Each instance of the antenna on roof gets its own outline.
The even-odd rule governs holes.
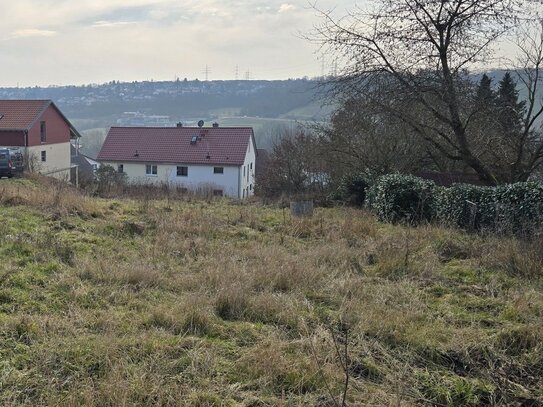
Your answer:
[[[198,123],[198,127],[202,128],[204,125],[204,121],[202,120],[201,119]]]

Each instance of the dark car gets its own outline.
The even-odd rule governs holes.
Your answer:
[[[23,156],[19,150],[17,149],[4,148],[0,147],[0,177],[6,177],[10,178],[14,176],[19,175],[23,172]]]

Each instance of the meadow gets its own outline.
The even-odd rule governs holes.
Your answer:
[[[338,406],[342,405],[409,406],[413,405],[464,406],[509,405],[538,406],[543,400],[543,239],[522,240],[514,237],[474,234],[428,225],[412,228],[381,223],[366,211],[342,207],[317,209],[312,219],[292,219],[287,209],[254,201],[206,200],[191,196],[91,197],[64,185],[41,179],[0,180],[0,405],[131,406]]]

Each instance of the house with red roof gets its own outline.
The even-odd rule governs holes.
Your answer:
[[[62,179],[69,179],[71,163],[70,139],[81,137],[77,131],[54,103],[50,100],[0,100],[0,146],[20,149],[26,160],[27,166],[43,174]]]
[[[253,129],[242,127],[219,127],[216,123],[211,127],[184,127],[180,124],[176,127],[112,127],[108,133],[97,159],[102,165],[111,165],[119,172],[125,173],[129,182],[137,184],[163,184],[195,191],[209,191],[215,195],[243,199],[253,195],[257,152]]]

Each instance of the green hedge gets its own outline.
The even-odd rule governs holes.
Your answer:
[[[466,229],[473,229],[477,230],[486,229],[500,232],[525,233],[531,233],[536,229],[543,226],[543,184],[534,182],[526,182],[493,187],[478,187],[470,185],[458,184],[442,191],[437,200],[437,220],[441,223]]]
[[[345,176],[340,180],[339,185],[333,196],[333,200],[338,200],[354,206],[364,206],[366,199],[367,192],[372,182],[369,176],[364,174]]]
[[[463,184],[456,184],[448,188],[442,188],[436,198],[436,213],[437,221],[445,225],[474,230],[493,227],[496,218],[495,189],[490,187],[485,187]]]
[[[500,186],[495,188],[495,198],[496,216],[494,228],[498,231],[502,231],[518,233],[531,233],[535,230],[543,227],[543,184],[535,182],[526,182]]]
[[[456,184],[449,188],[438,187],[433,182],[409,175],[394,174],[378,177],[366,193],[366,206],[370,209],[383,221],[416,224],[422,221],[434,221],[441,224],[471,230],[489,230],[501,233],[530,234],[543,227],[543,183],[533,182],[519,183],[494,187],[484,187],[462,184]]]
[[[422,221],[431,221],[435,215],[435,206],[438,189],[434,182],[425,180],[411,175],[390,174],[379,177],[373,185],[369,189],[367,195],[367,206],[376,213],[379,219],[383,221],[394,222],[407,222],[412,224],[416,224]]]

